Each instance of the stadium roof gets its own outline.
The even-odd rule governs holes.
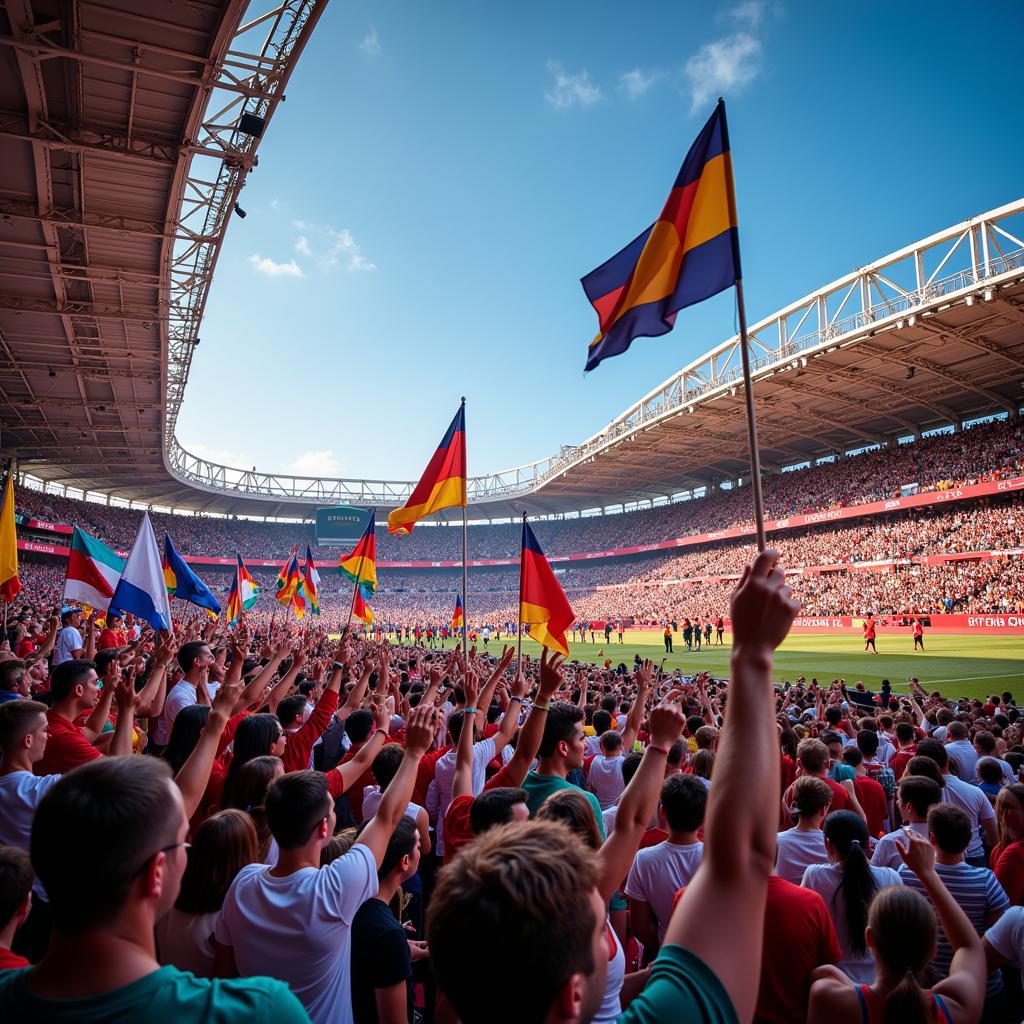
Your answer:
[[[260,141],[325,2],[297,0],[261,6],[230,0],[160,6],[158,16],[140,14],[132,0],[76,4],[7,0],[0,19],[0,443],[24,473],[76,488],[162,506],[246,515],[305,516],[316,506],[344,503],[392,507],[403,502],[413,482],[315,479],[218,466],[182,450],[175,437],[176,420],[220,246]],[[845,276],[751,327],[762,463],[778,467],[1003,410],[1014,411],[1024,398],[1024,198],[939,232]],[[746,475],[747,455],[738,341],[733,337],[676,374],[591,438],[532,464],[475,478],[469,483],[473,519],[565,512],[669,497],[679,492]]]

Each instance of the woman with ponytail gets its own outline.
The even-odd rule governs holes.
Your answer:
[[[856,983],[870,984],[875,980],[875,964],[864,939],[869,907],[876,893],[890,886],[902,886],[902,880],[893,868],[873,866],[867,858],[868,832],[864,819],[855,812],[843,810],[830,813],[824,820],[824,835],[825,847],[830,863],[806,868],[801,885],[821,894],[833,920],[843,956],[837,966]]]
[[[906,842],[896,842],[903,863],[920,879],[954,951],[948,976],[930,989],[921,987],[920,977],[935,955],[937,940],[935,915],[927,899],[911,888],[885,888],[871,902],[865,939],[877,966],[874,984],[857,984],[833,966],[821,967],[814,971],[807,1024],[976,1024],[982,1014],[986,983],[985,949],[973,925],[935,871],[935,851],[927,839],[906,831]]]

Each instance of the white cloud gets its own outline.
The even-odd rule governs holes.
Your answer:
[[[287,465],[287,471],[299,476],[322,477],[336,477],[340,475],[341,467],[332,450],[304,452]]]
[[[738,25],[748,29],[755,29],[760,25],[764,12],[765,5],[764,0],[746,0],[729,9],[725,13],[728,18]]]
[[[247,261],[260,273],[272,277],[289,277],[298,278],[304,276],[301,267],[292,259],[285,263],[279,263],[269,258],[263,258],[256,254],[252,254]]]
[[[660,76],[660,71],[645,71],[638,68],[620,75],[619,82],[619,90],[632,100],[638,99],[646,93]]]
[[[280,203],[278,198],[274,197],[270,201],[269,205],[272,210],[277,211],[280,207]]]
[[[378,34],[375,26],[371,24],[368,32],[359,45],[359,49],[370,56],[375,56],[379,55],[381,51],[381,47]]]
[[[294,249],[301,254],[307,256],[312,255],[310,247],[306,237],[300,235],[296,240],[294,244]]]
[[[761,52],[761,43],[747,32],[739,32],[705,45],[686,62],[685,71],[691,97],[691,115],[703,108],[711,98],[727,91],[735,92],[752,81],[760,70],[759,60]]]
[[[588,107],[601,99],[601,89],[590,81],[589,72],[585,69],[573,75],[567,75],[560,64],[549,60],[548,69],[554,77],[553,88],[544,95],[554,109],[565,109],[575,106]]]
[[[329,224],[319,225],[300,219],[292,220],[293,227],[306,232],[295,241],[295,249],[304,255],[318,258],[321,266],[330,269],[341,266],[350,271],[372,271],[377,269],[376,264],[363,254],[360,246],[348,228],[336,229]]]

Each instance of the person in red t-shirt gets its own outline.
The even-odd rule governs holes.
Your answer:
[[[852,810],[866,817],[856,797],[856,793],[852,782],[839,783],[828,777],[830,758],[828,747],[819,739],[809,738],[801,741],[797,749],[797,757],[800,768],[800,774],[813,776],[823,779],[833,792],[831,810]],[[792,785],[783,795],[781,818],[782,828],[788,828],[791,824],[790,810],[792,803]]]
[[[1024,785],[1016,783],[1004,787],[999,793],[995,804],[999,825],[999,842],[991,852],[991,867],[998,880],[1005,890],[1012,904],[1016,906],[1024,904]]]
[[[876,838],[890,831],[887,800],[885,790],[878,781],[870,777],[864,763],[863,755],[857,746],[849,745],[844,750],[842,756],[844,763],[854,768],[855,772],[854,787],[857,798],[866,815],[869,835]]]
[[[895,725],[894,734],[898,747],[897,751],[891,758],[889,764],[898,782],[906,770],[907,764],[917,753],[916,732],[914,726],[908,722],[900,722]]]
[[[772,875],[768,881],[764,923],[764,941],[759,991],[754,1019],[759,1024],[787,1024],[806,1020],[813,971],[820,966],[838,963],[842,955],[833,921],[820,894]],[[685,886],[676,893],[674,907],[686,892]]]
[[[63,774],[78,766],[101,757],[103,753],[96,744],[110,716],[111,704],[122,672],[116,657],[108,665],[102,683],[102,690],[92,661],[73,659],[64,662],[53,670],[51,685],[54,704],[47,713],[49,737],[44,756],[35,766],[36,775]],[[118,716],[118,724],[109,743],[108,753],[113,756],[130,754],[132,750],[133,728],[133,715]],[[76,718],[92,709],[83,726],[76,725]]]
[[[0,971],[30,966],[30,961],[11,951],[15,931],[27,920],[31,909],[34,874],[28,854],[20,848],[0,845]]]
[[[107,616],[105,628],[100,632],[97,642],[97,650],[102,650],[126,646],[128,642],[126,635],[120,628],[122,621],[122,616],[116,613],[112,613]]]
[[[874,618],[869,614],[863,624],[863,629],[865,645],[864,648],[865,653],[870,649],[874,654],[878,653],[875,641],[876,639],[876,626]]]

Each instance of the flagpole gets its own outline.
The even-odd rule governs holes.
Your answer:
[[[353,615],[356,596],[361,579],[361,570],[364,557],[360,555],[355,583],[353,588],[352,599],[347,623],[343,631],[343,635],[350,628]]]
[[[521,673],[522,649],[522,622],[521,617],[522,613],[523,585],[522,562],[522,538],[521,540],[520,572],[519,589],[519,600],[517,616],[517,678]],[[523,533],[521,535],[521,539],[525,532],[527,514],[525,509],[522,514]]]
[[[766,546],[760,459],[749,352],[749,345],[742,276],[738,276],[735,282],[736,299],[740,338],[740,345],[751,474],[751,480],[758,551],[763,551]],[[734,180],[730,155],[726,163],[727,171],[727,184],[733,224],[737,225]],[[719,102],[722,108],[722,128],[727,139],[728,133],[724,99],[720,97]],[[735,248],[736,268],[740,269],[738,225],[737,226]]]
[[[468,664],[467,644],[468,640],[468,571],[467,567],[468,529],[467,504],[465,499],[462,506],[463,512],[462,558],[462,589],[463,611],[463,660]],[[461,400],[462,409],[465,409],[466,399],[462,395]],[[468,478],[465,484],[468,490]]]

